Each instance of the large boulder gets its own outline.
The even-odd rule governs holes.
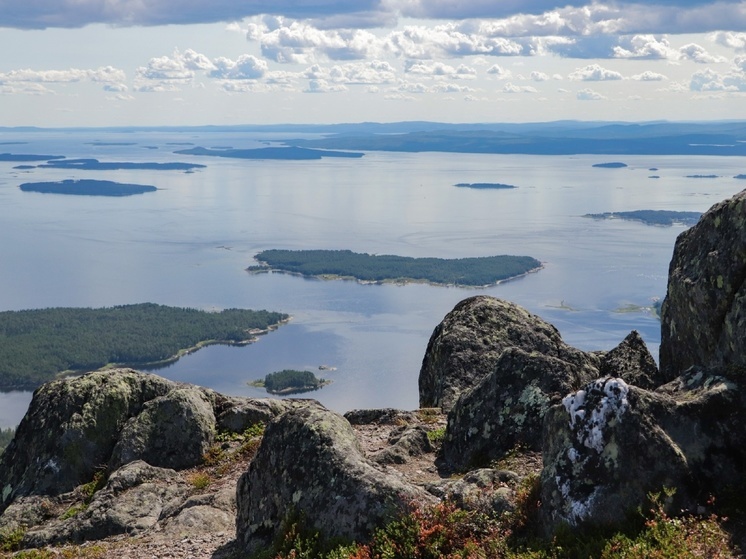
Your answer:
[[[531,450],[540,450],[542,445],[542,428],[545,414],[553,402],[557,402],[568,392],[576,390],[596,376],[597,357],[564,347],[560,355],[570,357],[572,361],[536,352],[530,353],[518,348],[508,348],[501,354],[494,367],[474,388],[464,393],[449,413],[445,439],[442,448],[443,456],[448,464],[456,470],[464,470],[487,465],[491,460],[499,458],[516,447]]]
[[[726,497],[735,490],[743,490],[746,459],[746,435],[742,427],[746,418],[742,389],[724,378],[694,370],[653,392],[628,385],[619,378],[601,378],[562,399],[563,403],[550,409],[545,420],[541,495],[543,524],[549,534],[562,524],[617,526],[646,503],[650,493],[660,493],[666,488],[674,488],[676,492],[667,503],[672,511],[691,510],[709,496]]]
[[[280,534],[284,523],[295,518],[301,519],[309,530],[318,531],[323,538],[365,539],[374,528],[389,519],[390,515],[407,508],[411,503],[432,501],[433,497],[416,487],[405,483],[400,478],[383,473],[364,457],[349,421],[317,404],[310,404],[306,407],[290,410],[267,427],[260,447],[247,472],[240,478],[237,489],[237,513],[236,528],[239,544],[251,552],[268,545]]]
[[[727,367],[734,368],[746,368],[746,242],[746,189],[733,197],[715,205],[703,215],[695,226],[679,235],[670,265],[667,293],[661,309],[661,327],[660,368],[669,380],[692,366],[701,366],[712,369]]]
[[[200,463],[202,457],[213,442],[215,434],[216,422],[212,406],[200,388],[192,386],[172,390],[167,394],[147,402],[139,414],[129,419],[123,428],[108,464],[112,470],[136,460],[144,460],[150,465],[167,468],[182,469],[194,466]]]
[[[419,398],[421,407],[440,407],[445,411],[450,410],[463,392],[476,386],[485,376],[494,371],[497,362],[504,350],[511,347],[519,348],[529,353],[536,352],[577,364],[578,368],[586,368],[589,364],[587,355],[566,345],[555,327],[516,304],[487,296],[476,296],[460,301],[435,329],[429,341],[423,361],[419,377]]]
[[[66,492],[83,483],[89,482],[97,470],[108,462],[121,430],[129,418],[137,415],[148,401],[166,394],[175,387],[176,383],[159,377],[130,370],[90,373],[78,378],[55,381],[45,384],[36,390],[28,411],[18,427],[14,439],[0,457],[0,512],[17,497],[32,494],[57,494]]]

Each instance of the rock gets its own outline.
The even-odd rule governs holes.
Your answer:
[[[127,420],[140,412],[147,401],[166,394],[177,384],[157,376],[126,369],[91,373],[78,378],[49,382],[36,390],[28,411],[19,425],[14,439],[0,457],[0,512],[17,497],[33,494],[52,495],[66,492],[83,483],[89,482],[101,464],[107,464],[122,428]]]
[[[381,409],[351,410],[343,415],[352,425],[389,424],[399,425],[415,421],[416,417],[414,413],[407,411],[398,410],[393,408],[383,408]]]
[[[295,401],[291,399],[274,399],[270,398],[258,399],[226,398],[226,401],[218,408],[217,415],[218,430],[236,433],[242,433],[248,428],[259,423],[266,424],[292,407],[296,405]]]
[[[578,388],[595,376],[596,357],[570,348],[563,348],[559,354],[573,361],[538,353],[529,353],[519,348],[508,348],[501,354],[492,372],[488,374],[471,390],[464,393],[450,412],[442,452],[447,463],[456,470],[464,470],[485,465],[517,447],[532,450],[540,450],[542,445],[542,428],[545,414],[553,402],[558,402],[563,395]]]
[[[267,427],[260,447],[248,470],[239,480],[237,491],[237,513],[236,528],[238,542],[250,553],[271,543],[280,532],[283,522],[295,515],[302,518],[307,529],[320,532],[322,538],[364,539],[393,512],[407,508],[412,502],[430,502],[434,498],[423,491],[377,469],[363,456],[349,421],[317,404],[310,404],[305,407],[288,411]]]
[[[198,387],[183,387],[171,391],[146,403],[138,415],[129,419],[122,429],[119,440],[114,448],[109,465],[112,470],[135,460],[143,460],[152,465],[167,468],[182,469],[194,466],[201,462],[202,457],[214,440],[216,421],[210,402]]]
[[[187,484],[178,480],[176,471],[151,466],[140,460],[128,464],[113,473],[103,489],[95,493],[89,507],[70,518],[50,522],[41,527],[30,530],[25,534],[22,543],[23,547],[38,547],[69,542],[79,543],[85,541],[102,539],[111,535],[124,534],[137,535],[154,527],[159,520],[164,509],[176,506],[176,503],[184,499],[190,490]]]
[[[638,332],[633,330],[619,345],[604,355],[601,359],[599,371],[601,377],[615,377],[622,378],[626,383],[647,389],[653,389],[667,382],[660,374],[656,363]]]
[[[668,287],[661,311],[661,324],[660,367],[666,378],[671,380],[692,366],[700,366],[709,369],[720,369],[726,367],[743,369],[746,364],[746,282],[746,190],[731,198],[715,205],[701,217],[696,225],[680,234],[677,239],[669,269]]]
[[[419,377],[420,407],[441,407],[445,412],[451,409],[462,392],[477,385],[481,379],[493,371],[502,352],[507,348],[516,347],[529,353],[535,352],[573,362],[578,356],[578,367],[587,367],[588,355],[573,349],[565,344],[556,328],[518,305],[488,296],[476,296],[460,301],[435,329],[429,341],[423,361]]]
[[[390,464],[394,463],[403,464],[409,461],[410,457],[420,456],[434,451],[426,430],[420,426],[408,427],[405,426],[400,428],[392,433],[388,441],[391,446],[386,448],[372,456],[371,459],[380,464]]]
[[[549,533],[564,523],[574,526],[585,524],[613,526],[624,522],[629,514],[646,505],[649,493],[659,493],[665,488],[675,488],[676,492],[668,504],[671,511],[693,510],[710,496],[732,502],[734,492],[740,495],[745,485],[744,474],[746,463],[745,401],[743,388],[724,378],[695,370],[691,371],[653,392],[627,385],[623,380],[611,378],[597,379],[550,410],[545,421],[541,496],[543,521]]]
[[[161,534],[170,536],[174,538],[190,537],[196,534],[208,534],[235,530],[236,506],[235,493],[235,486],[228,486],[216,493],[203,494],[190,497],[175,511],[164,511],[161,516],[166,518],[160,527]]]
[[[431,484],[426,487],[428,491],[439,498],[451,501],[459,508],[466,510],[475,510],[488,514],[499,514],[513,509],[514,492],[513,488],[519,481],[519,476],[515,473],[510,471],[484,468],[468,472],[463,478],[456,480],[446,480],[437,484]]]

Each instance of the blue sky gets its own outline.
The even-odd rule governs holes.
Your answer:
[[[516,122],[567,119],[628,121],[746,119],[746,1],[654,0],[645,3],[532,0],[322,0],[261,2],[254,0],[0,0],[0,126],[79,126],[313,123],[416,120],[455,122]]]

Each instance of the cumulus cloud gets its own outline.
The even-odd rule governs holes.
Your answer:
[[[498,79],[508,79],[513,75],[510,71],[503,68],[497,64],[493,64],[490,68],[487,69],[487,74],[495,77]]]
[[[396,71],[388,62],[375,60],[370,62],[365,62],[351,63],[326,67],[316,64],[308,68],[303,72],[303,76],[308,79],[318,79],[341,84],[384,84],[396,82]]]
[[[221,79],[255,80],[263,77],[268,70],[267,62],[257,58],[252,55],[242,55],[235,61],[222,57],[217,59],[211,64],[213,68],[209,75],[214,78]]]
[[[691,60],[698,63],[707,64],[723,62],[727,60],[722,57],[709,54],[705,48],[699,45],[691,43],[680,48],[679,51],[681,58]]]
[[[589,88],[584,89],[580,90],[576,93],[576,99],[583,101],[587,101],[604,100],[608,98],[599,93]]]
[[[638,81],[662,81],[668,79],[665,75],[658,73],[650,71],[646,71],[642,73],[632,76],[632,79]]]
[[[519,86],[509,82],[503,87],[502,91],[506,93],[538,93],[537,89],[531,86]]]
[[[436,78],[449,77],[453,79],[472,79],[476,77],[477,73],[476,69],[467,66],[463,64],[455,67],[440,62],[430,63],[426,63],[418,61],[408,61],[405,65],[405,72],[411,74]]]
[[[321,79],[313,79],[309,81],[308,87],[304,92],[311,93],[320,93],[339,92],[346,91],[347,87],[341,84],[334,84],[330,83],[325,80]]]
[[[530,75],[530,79],[537,82],[541,82],[550,80],[550,76],[542,72],[536,71],[532,71]]]
[[[715,43],[740,51],[746,51],[746,33],[738,33],[722,31],[712,34],[712,39]]]
[[[670,46],[668,39],[664,37],[660,38],[653,35],[636,35],[631,37],[624,37],[619,39],[619,44],[612,49],[613,56],[617,58],[636,59],[664,59],[677,60],[679,57],[679,52]]]
[[[126,80],[126,76],[125,72],[110,66],[94,69],[87,69],[49,70],[37,70],[27,69],[15,70],[5,73],[0,73],[0,83],[26,82],[29,83],[69,83],[87,81],[102,83],[107,83],[120,82]]]
[[[592,64],[576,70],[569,75],[569,79],[576,81],[601,81],[620,80],[624,77],[618,72],[609,70],[597,64]]]
[[[741,72],[718,73],[710,68],[696,72],[692,77],[690,83],[690,90],[700,92],[746,92],[746,75]]]

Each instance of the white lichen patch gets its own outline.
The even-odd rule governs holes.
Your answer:
[[[576,431],[576,439],[584,446],[601,454],[605,445],[607,426],[621,420],[629,405],[627,398],[629,387],[622,379],[607,377],[595,381],[586,386],[585,389],[569,395],[563,399],[564,406],[570,416],[570,428]]]

